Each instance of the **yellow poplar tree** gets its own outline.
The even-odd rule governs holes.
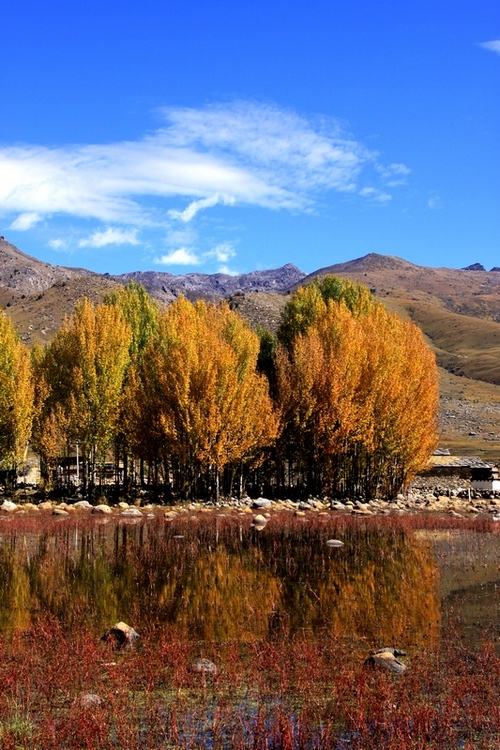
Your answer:
[[[91,481],[95,468],[103,467],[107,451],[115,435],[118,424],[123,383],[128,365],[131,331],[118,308],[103,304],[96,307],[85,298],[78,304],[72,317],[65,322],[43,354],[38,365],[40,394],[43,402],[39,408],[39,436],[45,427],[50,430],[48,439],[54,449],[60,448],[63,439],[67,446],[79,442],[85,469],[89,464]]]
[[[285,345],[278,351],[276,362],[279,403],[284,414],[284,430],[280,448],[296,468],[299,482],[312,491],[394,495],[403,488],[426,461],[436,443],[436,421],[438,397],[437,372],[434,356],[418,328],[390,313],[354,285],[347,287],[351,300],[321,297],[319,284],[297,293],[300,304],[291,299],[289,310],[307,308],[307,315],[291,316],[296,332],[292,338],[284,337]]]
[[[158,304],[148,294],[142,285],[132,280],[126,285],[106,296],[105,304],[117,307],[128,324],[131,330],[130,347],[131,360],[136,360],[142,353],[146,346],[157,330],[159,313]]]
[[[33,414],[33,402],[34,394],[30,358],[28,351],[19,339],[11,320],[6,317],[4,313],[0,313],[0,460],[3,467],[7,469],[16,469],[23,461],[26,454],[27,442],[30,436]]]
[[[181,297],[160,318],[157,336],[150,342],[139,375],[135,380],[137,390],[130,396],[137,407],[134,432],[137,444],[148,427],[146,423],[152,419],[150,428],[152,440],[156,443],[161,433],[166,454],[175,461],[188,484],[192,484],[193,468],[198,466],[210,486],[208,493],[218,496],[220,475],[226,467],[259,461],[263,449],[273,443],[279,425],[269,396],[267,380],[256,371],[259,340],[239,316],[225,304],[218,306],[199,301],[195,305]]]

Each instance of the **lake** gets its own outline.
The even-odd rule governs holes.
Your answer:
[[[173,748],[323,748],[498,747],[500,719],[497,715],[495,692],[500,686],[500,662],[497,651],[500,568],[500,545],[494,522],[408,515],[362,518],[331,513],[297,516],[289,512],[274,513],[263,526],[254,526],[252,514],[186,512],[168,522],[162,515],[137,520],[79,515],[59,520],[49,514],[0,517],[0,736],[5,747]],[[383,645],[405,650],[407,670],[399,676],[364,664],[370,653]],[[115,651],[100,637],[117,621],[126,621],[141,636],[133,648]],[[197,657],[216,665],[216,675],[192,668]],[[94,705],[81,703],[87,694],[98,696]]]

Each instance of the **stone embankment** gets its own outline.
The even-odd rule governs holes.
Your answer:
[[[133,505],[123,501],[111,506],[104,501],[94,505],[85,500],[63,502],[47,501],[36,503],[18,497],[17,502],[7,499],[0,504],[0,515],[49,513],[60,518],[76,515],[112,516],[131,520],[144,518],[151,519],[163,515],[166,521],[171,521],[185,513],[194,511],[207,513],[232,511],[253,514],[257,519],[269,517],[271,512],[281,511],[293,513],[298,516],[318,513],[325,514],[380,515],[422,513],[438,513],[464,517],[487,516],[500,519],[500,493],[474,491],[468,486],[446,486],[432,487],[424,482],[411,487],[407,495],[399,495],[393,500],[374,499],[368,502],[362,499],[336,500],[324,497],[299,501],[244,498],[240,500],[234,498],[224,499],[216,504],[201,502],[184,503],[172,506],[150,503],[142,505],[139,498]],[[260,523],[253,523],[257,528]]]

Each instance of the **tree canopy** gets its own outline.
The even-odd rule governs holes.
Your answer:
[[[3,468],[8,469],[16,469],[24,461],[28,440],[30,436],[33,416],[33,405],[34,393],[29,352],[19,339],[12,322],[4,313],[0,313],[0,461]]]

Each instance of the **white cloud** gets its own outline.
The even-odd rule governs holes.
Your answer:
[[[202,109],[172,108],[164,110],[165,127],[138,140],[103,144],[70,145],[51,148],[33,145],[0,147],[0,211],[43,217],[65,215],[137,227],[165,225],[165,214],[186,224],[201,210],[220,203],[258,206],[272,209],[311,210],[320,192],[329,191],[365,194],[357,189],[359,177],[366,168],[379,167],[378,156],[341,129],[334,120],[307,118],[272,105],[238,102],[228,105],[214,105]],[[191,201],[183,211],[176,211],[163,204],[175,198]]]
[[[231,243],[225,242],[217,245],[211,250],[204,252],[196,252],[195,250],[185,247],[174,250],[167,254],[154,259],[155,264],[166,265],[199,265],[206,262],[215,261],[220,265],[217,270],[221,273],[225,273],[230,275],[234,275],[238,272],[232,270],[226,265],[228,261],[236,257],[236,252]]]
[[[392,199],[391,195],[372,187],[365,187],[359,190],[359,194],[362,196],[381,203],[387,202]]]
[[[200,257],[193,252],[193,251],[183,247],[169,253],[169,254],[154,258],[155,264],[166,265],[181,265],[185,266],[190,265],[199,265],[201,261]]]
[[[168,211],[168,215],[172,218],[185,222],[189,222],[200,210],[214,206],[220,203],[227,205],[234,205],[235,201],[232,196],[221,196],[216,194],[210,197],[191,202],[183,211],[171,210]]]
[[[492,51],[500,55],[500,40],[494,40],[485,42],[479,44],[479,46],[487,50]]]
[[[41,221],[43,217],[39,213],[35,212],[26,212],[20,214],[10,225],[9,229],[13,230],[22,231],[27,231]]]
[[[92,235],[79,241],[79,247],[91,247],[98,248],[110,245],[122,245],[126,244],[137,245],[139,242],[137,238],[137,229],[124,230],[117,228],[108,227],[104,230],[95,231]]]
[[[57,238],[49,241],[48,244],[51,248],[57,251],[62,249],[66,247],[66,243],[63,239]]]
[[[400,163],[394,163],[387,165],[376,165],[376,169],[382,177],[388,187],[395,187],[407,184],[409,174],[411,174],[411,169],[404,164]]]
[[[428,207],[432,210],[442,208],[441,196],[437,194],[432,194],[429,198],[427,202]]]
[[[236,257],[236,252],[231,244],[227,242],[219,244],[212,250],[204,254],[204,257],[209,258],[215,258],[218,262],[222,263],[226,263],[232,258]]]
[[[238,275],[239,272],[235,270],[229,268],[228,266],[223,265],[218,268],[218,273],[225,274],[225,275],[234,276]]]

